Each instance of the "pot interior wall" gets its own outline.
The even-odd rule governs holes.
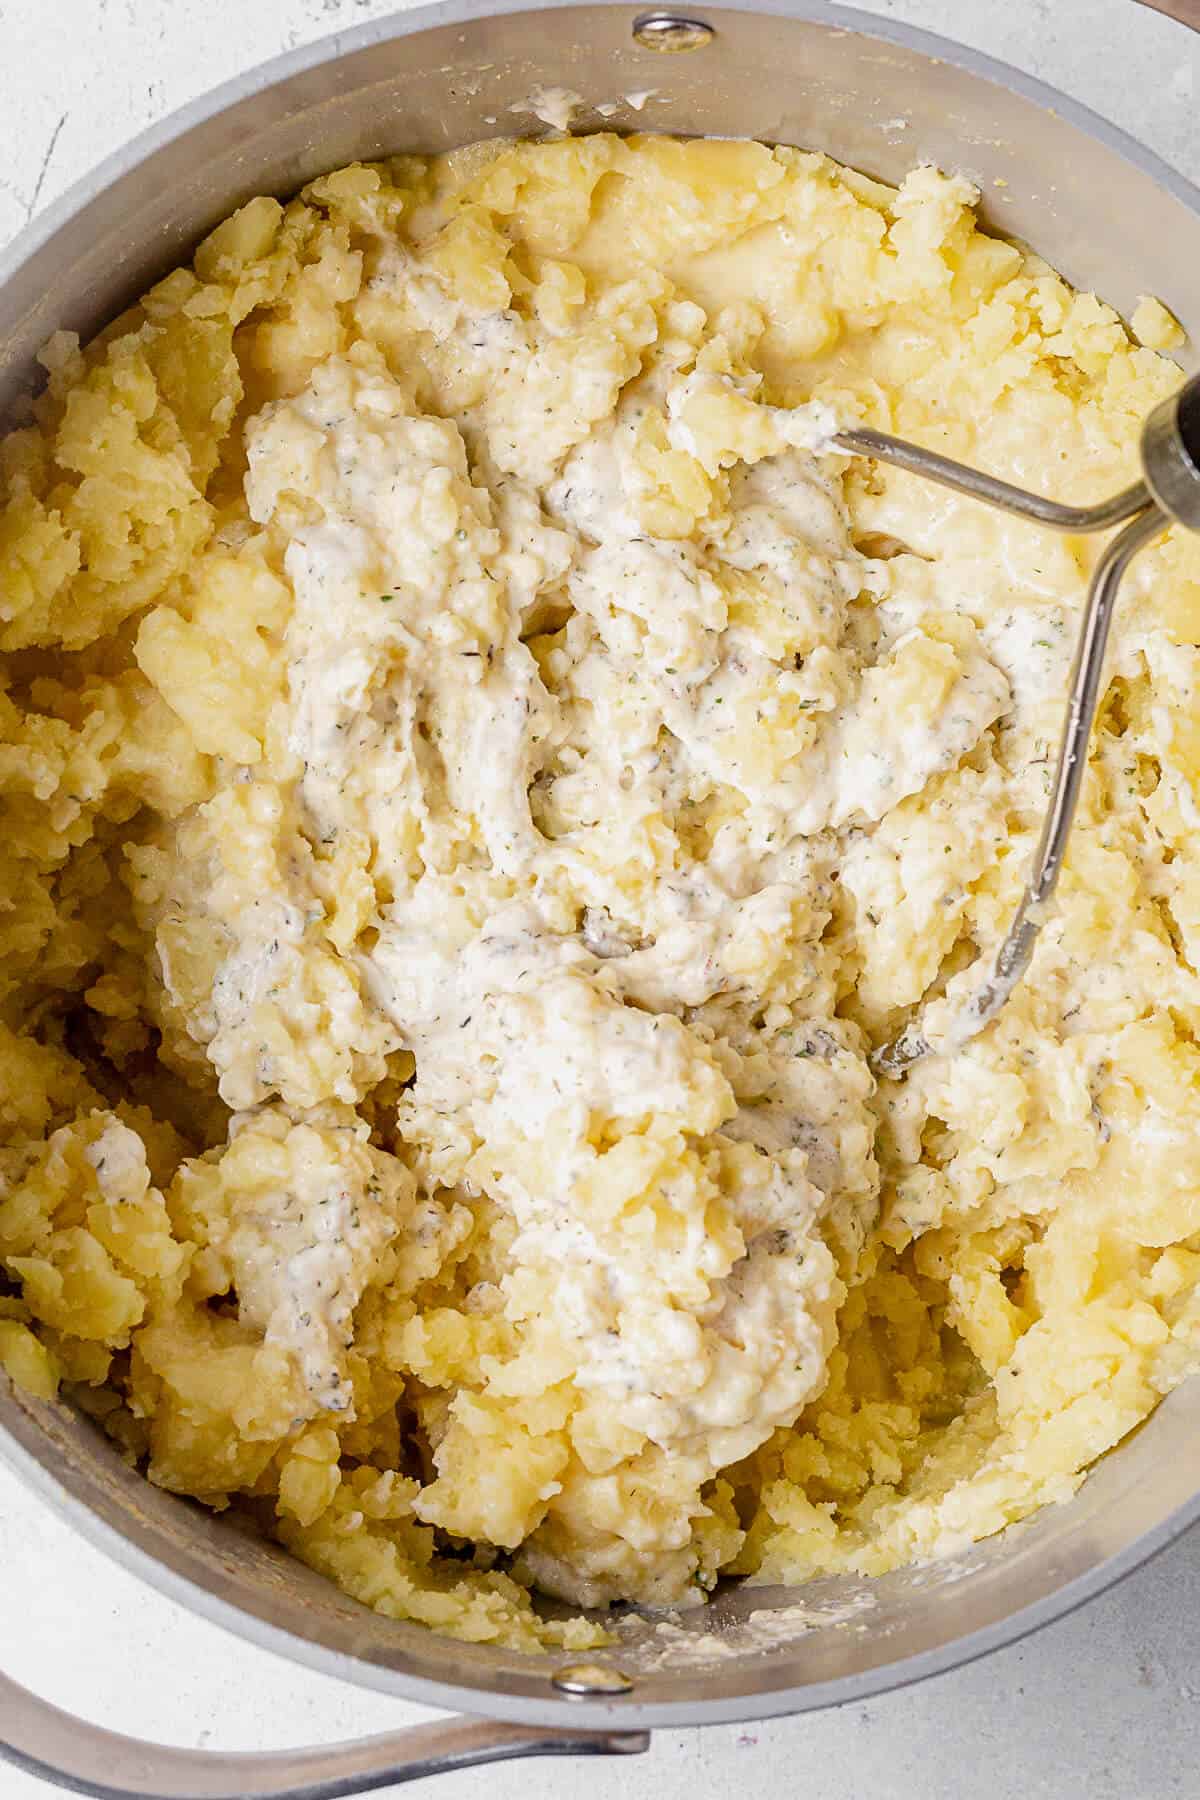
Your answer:
[[[174,121],[123,152],[99,174],[108,179],[83,213],[70,218],[71,195],[49,219],[63,221],[29,254],[29,233],[0,264],[0,417],[36,379],[35,352],[55,328],[94,332],[187,254],[198,238],[236,205],[263,191],[289,196],[313,175],[350,161],[402,150],[430,153],[486,137],[545,131],[526,104],[539,87],[563,86],[582,97],[576,128],[650,129],[691,135],[748,136],[821,150],[879,178],[896,181],[921,160],[964,173],[979,184],[991,227],[1033,244],[1077,286],[1096,291],[1127,315],[1143,292],[1158,295],[1200,337],[1200,223],[1185,185],[1158,165],[1096,119],[1107,139],[1085,136],[1076,121],[1003,84],[1004,70],[987,64],[991,78],[889,36],[886,23],[815,4],[795,18],[776,0],[759,10],[690,8],[716,29],[710,46],[672,57],[639,48],[630,31],[639,9],[621,5],[553,6],[418,29],[414,13],[346,35],[341,57],[320,46],[248,76],[180,116],[195,121],[180,133]],[[892,27],[935,51],[948,45]],[[639,112],[626,97],[655,90]],[[606,120],[594,108],[610,101],[618,110]]]
[[[524,108],[535,88],[560,85],[582,96],[579,126],[755,137],[815,148],[890,181],[927,159],[979,182],[993,227],[1031,242],[1077,284],[1094,289],[1128,314],[1140,293],[1158,294],[1200,335],[1200,201],[1121,145],[991,77],[888,36],[880,23],[807,7],[808,19],[769,10],[694,9],[717,29],[708,49],[670,58],[638,49],[631,36],[634,7],[581,5],[418,27],[417,14],[350,34],[338,61],[318,47],[218,96],[107,167],[80,212],[69,201],[0,268],[0,411],[16,418],[36,377],[35,351],[56,328],[93,332],[185,255],[199,236],[238,203],[263,190],[287,196],[318,171],[396,150],[432,152],[479,138],[542,129]],[[1097,1468],[1075,1500],[949,1562],[867,1583],[828,1580],[798,1594],[742,1590],[664,1630],[638,1626],[616,1655],[636,1676],[635,1692],[609,1709],[646,1723],[715,1721],[826,1703],[887,1685],[900,1663],[914,1676],[1002,1640],[1023,1608],[1030,1623],[1098,1584],[1101,1563],[1137,1560],[1200,1494],[1200,1383],[1174,1394],[1134,1439]],[[0,1381],[0,1421],[17,1464],[88,1533],[196,1607],[334,1672],[414,1697],[545,1722],[580,1714],[549,1687],[553,1661],[450,1643],[368,1613],[271,1547],[143,1482],[83,1419],[18,1397]],[[624,96],[649,88],[657,91],[639,112]],[[594,109],[616,100],[611,121]]]

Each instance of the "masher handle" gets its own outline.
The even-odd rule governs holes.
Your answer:
[[[1001,510],[1057,530],[1074,533],[1091,533],[1104,530],[1135,516],[1151,499],[1144,482],[1139,480],[1106,500],[1089,506],[1069,506],[1024,489],[910,441],[868,428],[855,428],[838,432],[832,440],[834,448],[847,453],[879,460]]]

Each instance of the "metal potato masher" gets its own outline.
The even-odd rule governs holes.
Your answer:
[[[1200,374],[1150,413],[1139,440],[1143,477],[1108,500],[1086,508],[1056,503],[901,439],[866,428],[837,432],[832,445],[843,452],[883,461],[1041,525],[1071,533],[1091,533],[1122,525],[1101,554],[1089,584],[1071,671],[1068,700],[1047,811],[1029,879],[1012,922],[996,954],[991,973],[963,1005],[949,1030],[931,1040],[917,1015],[895,1039],[872,1052],[871,1064],[877,1074],[895,1078],[932,1052],[958,1049],[995,1018],[1027,971],[1062,868],[1085,768],[1111,621],[1120,583],[1133,558],[1173,523],[1200,532]]]

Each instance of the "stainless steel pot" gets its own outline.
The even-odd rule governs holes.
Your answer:
[[[1200,341],[1200,193],[1103,120],[1025,76],[924,33],[812,0],[741,0],[648,25],[630,5],[447,0],[274,60],[144,135],[33,225],[0,263],[0,413],[15,417],[35,375],[34,353],[55,328],[91,333],[187,253],[200,235],[240,202],[264,190],[286,195],[326,168],[400,149],[428,152],[536,123],[518,109],[538,84],[572,88],[591,104],[617,100],[616,128],[646,125],[621,96],[654,87],[654,126],[679,133],[744,136],[814,147],[883,178],[898,179],[918,159],[967,173],[983,187],[994,228],[1032,243],[1071,279],[1128,312],[1142,292],[1162,296]],[[116,1558],[166,1592],[253,1641],[331,1674],[413,1701],[485,1715],[293,1756],[223,1757],[140,1745],[69,1718],[0,1676],[0,1753],[88,1793],[216,1800],[253,1795],[333,1796],[507,1755],[644,1748],[647,1728],[743,1720],[847,1702],[964,1662],[1060,1615],[1134,1568],[1200,1516],[1200,1380],[1173,1393],[1144,1426],[1094,1470],[1077,1496],[944,1565],[902,1571],[872,1583],[827,1579],[797,1592],[733,1589],[665,1635],[644,1624],[585,1668],[563,1668],[564,1658],[458,1644],[369,1613],[274,1547],[144,1482],[83,1419],[0,1385],[0,1451],[46,1500]],[[1200,29],[1200,0],[1151,1]],[[580,127],[605,122],[583,110]]]

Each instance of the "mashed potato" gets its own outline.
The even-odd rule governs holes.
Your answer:
[[[1140,418],[1179,378],[1102,304],[974,225],[972,188],[922,167],[897,192],[793,149],[601,136],[354,167],[314,182],[291,206],[254,200],[88,348],[55,338],[34,420],[3,443],[0,924],[0,1364],[43,1395],[63,1389],[163,1488],[251,1510],[299,1556],[375,1609],[477,1640],[588,1645],[600,1624],[540,1620],[531,1590],[587,1606],[700,1598],[723,1573],[785,1581],[936,1556],[1059,1499],[1195,1365],[1200,1351],[1200,546],[1173,532],[1129,578],[1069,863],[1029,981],[976,1043],[877,1087],[866,1058],[923,1001],[952,1008],[1012,913],[1040,825],[1078,613],[1095,550],[828,450],[831,420],[879,425],[1078,503],[1130,479]],[[1135,322],[1146,344],[1172,342],[1170,315],[1146,300]]]

